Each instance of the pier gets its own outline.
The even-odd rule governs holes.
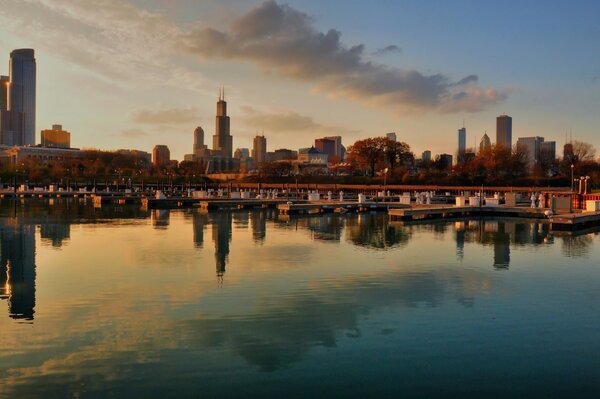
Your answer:
[[[330,213],[335,212],[339,213],[352,212],[379,211],[386,211],[394,209],[407,208],[411,206],[395,202],[369,201],[365,202],[349,201],[340,202],[326,201],[313,201],[315,202],[297,203],[287,203],[278,205],[277,208],[282,214],[286,215],[303,214]]]
[[[390,220],[402,220],[406,221],[413,220],[420,220],[464,217],[488,216],[529,218],[544,219],[548,217],[544,214],[548,209],[538,208],[498,206],[440,206],[430,205],[428,206],[414,206],[407,209],[390,209],[388,212]]]

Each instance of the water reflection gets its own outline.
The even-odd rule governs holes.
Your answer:
[[[425,233],[442,240],[450,233],[456,244],[456,259],[463,261],[469,243],[491,248],[489,263],[497,270],[508,270],[511,263],[511,249],[516,247],[552,245],[556,240],[560,240],[562,253],[568,257],[588,257],[597,232],[579,235],[566,234],[556,237],[550,233],[548,224],[539,221],[505,220],[488,219],[443,221],[434,223],[412,222],[389,222],[385,215],[363,214],[331,214],[296,217],[280,216],[273,210],[266,210],[222,212],[208,212],[196,209],[184,211],[184,217],[192,227],[192,238],[194,247],[203,251],[205,230],[210,228],[214,251],[215,273],[220,282],[226,272],[232,247],[232,229],[249,230],[253,243],[261,246],[268,242],[267,233],[269,226],[281,230],[292,230],[307,233],[311,240],[323,243],[337,243],[344,242],[370,250],[389,250],[406,246],[417,235]],[[101,225],[114,220],[121,224],[131,221],[149,219],[155,229],[166,230],[170,228],[171,210],[143,211],[136,207],[120,206],[95,208],[85,201],[73,200],[34,201],[30,202],[2,200],[0,204],[0,231],[2,242],[0,249],[0,296],[8,302],[10,317],[28,320],[33,320],[35,304],[35,234],[37,225],[41,244],[46,243],[58,249],[71,239],[71,225],[80,223]],[[281,259],[296,253],[299,259],[306,258],[309,249],[291,246],[270,249],[270,254]],[[463,297],[465,303],[470,303],[472,299]]]
[[[586,355],[599,349],[597,336],[600,320],[592,303],[598,303],[599,274],[592,261],[563,264],[565,257],[597,256],[595,234],[553,236],[544,222],[503,219],[452,220],[433,223],[390,223],[383,214],[333,214],[282,218],[273,210],[206,212],[195,209],[164,212],[122,208],[113,212],[74,201],[44,206],[16,204],[5,205],[0,199],[0,294],[9,306],[8,315],[19,322],[2,316],[0,332],[0,391],[12,397],[122,397],[133,391],[140,397],[215,397],[224,392],[238,392],[245,397],[265,397],[274,384],[303,396],[328,395],[326,374],[337,373],[336,388],[367,379],[372,387],[387,387],[380,395],[357,395],[350,386],[346,396],[402,397],[390,381],[398,381],[408,393],[431,397],[425,389],[452,386],[449,397],[475,397],[461,390],[466,386],[478,392],[497,392],[497,375],[515,382],[512,386],[532,381],[531,375],[564,376],[563,364],[573,365],[574,379],[581,382],[581,369],[598,370],[598,360]],[[570,380],[549,381],[537,380],[559,388]],[[533,260],[541,267],[522,268]],[[34,320],[36,329],[21,323]],[[215,284],[226,276],[228,284]]]
[[[8,300],[8,312],[10,317],[16,319],[33,320],[35,304],[35,279],[36,275],[35,264],[35,226],[19,224],[15,219],[5,223],[0,224],[0,284],[1,288],[0,293],[1,297]]]
[[[232,237],[232,224],[233,218],[231,212],[215,212],[212,217],[212,237],[215,247],[216,275],[221,278],[225,272],[229,253],[230,251],[229,245]]]

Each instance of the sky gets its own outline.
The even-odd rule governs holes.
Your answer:
[[[37,65],[37,132],[58,123],[70,132],[73,147],[109,149],[132,148],[149,151],[157,144],[168,144],[173,158],[181,160],[186,153],[191,153],[195,126],[203,126],[206,144],[212,145],[219,86],[224,85],[234,147],[250,148],[255,134],[265,134],[269,149],[306,147],[325,135],[341,135],[347,147],[358,139],[394,132],[418,155],[427,148],[434,153],[456,152],[458,127],[467,127],[467,146],[475,146],[485,132],[495,141],[495,116],[505,113],[513,117],[513,138],[537,135],[556,142],[561,149],[567,133],[600,149],[600,30],[598,1],[523,1],[483,2],[474,0],[420,1],[294,0],[290,1],[220,0],[1,0],[0,5],[0,74],[7,75],[9,52],[17,48],[35,48]]]

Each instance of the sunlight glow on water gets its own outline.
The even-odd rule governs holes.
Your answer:
[[[144,211],[134,207],[97,208],[79,201],[57,201],[52,207],[40,202],[21,203],[2,200],[0,204],[0,295],[6,307],[0,318],[0,397],[249,397],[272,395],[293,397],[324,396],[490,397],[515,396],[540,397],[591,396],[600,386],[598,375],[600,368],[600,257],[597,234],[554,236],[546,225],[534,221],[489,219],[421,224],[389,223],[383,214],[326,215],[285,218],[270,210],[202,213],[198,210]]]

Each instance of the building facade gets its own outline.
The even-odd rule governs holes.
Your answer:
[[[254,161],[254,165],[257,166],[267,161],[267,142],[266,137],[257,135],[253,140],[252,157]]]
[[[491,141],[487,133],[484,133],[479,145],[479,150],[480,152],[484,151],[488,151],[491,150],[492,146]]]
[[[496,147],[512,150],[512,118],[507,115],[501,115],[497,117],[496,130]]]
[[[298,161],[302,163],[318,164],[323,165],[327,164],[328,155],[322,152],[314,147],[308,148],[303,148],[298,151]]]
[[[315,139],[315,143],[314,148],[327,155],[327,161],[331,163],[335,159],[336,155],[336,141],[332,139],[328,138],[321,138],[319,139]]]
[[[170,152],[169,148],[165,145],[156,145],[153,150],[152,155],[152,166],[159,167],[167,165],[170,163]]]
[[[46,129],[41,131],[41,147],[67,148],[71,148],[70,133],[62,129],[62,125],[53,125],[52,129]]]
[[[33,49],[18,49],[11,52],[9,64],[9,80],[7,88],[7,109],[3,117],[9,120],[3,121],[4,127],[2,137],[2,144],[7,145],[35,145],[36,117],[36,63]]]
[[[421,158],[423,162],[431,162],[431,158],[432,154],[430,150],[426,150],[422,152],[422,156]]]
[[[194,135],[193,154],[196,156],[200,155],[202,151],[206,149],[206,147],[204,143],[204,132],[202,128],[203,127],[197,126],[194,131]]]

